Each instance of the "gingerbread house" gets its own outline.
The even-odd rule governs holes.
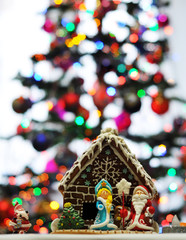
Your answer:
[[[79,211],[80,216],[84,219],[87,226],[93,223],[97,212],[96,207],[95,185],[102,179],[106,179],[111,184],[113,192],[113,206],[122,205],[122,201],[121,196],[118,195],[118,191],[116,184],[123,178],[132,183],[129,194],[125,196],[125,205],[130,206],[133,189],[138,185],[143,185],[147,187],[153,198],[157,195],[157,190],[151,178],[144,169],[133,153],[130,150],[122,137],[118,136],[117,130],[109,128],[101,131],[101,133],[88,149],[79,159],[77,159],[72,167],[65,175],[61,181],[59,187],[59,191],[63,194],[64,202],[71,202],[76,210]]]

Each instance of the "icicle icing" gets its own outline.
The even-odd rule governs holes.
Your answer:
[[[104,146],[108,144],[114,151],[116,155],[118,150],[119,149],[127,159],[127,163],[129,160],[135,168],[139,178],[139,176],[144,177],[147,187],[148,185],[151,190],[154,197],[157,193],[155,186],[150,177],[136,157],[130,150],[122,137],[118,136],[118,132],[116,129],[108,128],[103,130],[102,130],[100,135],[98,135],[98,137],[81,157],[77,160],[76,161],[71,169],[67,172],[63,178],[60,183],[60,187],[61,185],[65,191],[66,189],[70,183],[74,182],[75,180],[88,165],[90,165],[102,150]],[[74,170],[78,167],[79,171],[74,178],[73,174]],[[82,165],[82,161],[86,156],[88,160]],[[125,161],[121,156],[120,158],[121,161]],[[112,144],[113,141],[115,145],[115,148]]]

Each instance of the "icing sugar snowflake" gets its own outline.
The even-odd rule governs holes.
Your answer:
[[[123,178],[120,182],[116,184],[117,190],[118,188],[118,194],[121,195],[122,195],[123,191],[125,194],[129,194],[129,190],[131,185],[131,183],[127,181],[127,180]]]
[[[92,173],[92,174],[94,177],[94,182],[98,181],[103,178],[107,180],[108,180],[108,176],[110,178],[112,178],[113,183],[117,183],[116,180],[121,173],[120,169],[118,167],[118,162],[115,158],[114,160],[109,159],[109,156],[105,158],[100,159],[102,160],[96,159],[94,162],[94,167]]]
[[[86,168],[86,172],[91,172],[91,166],[89,166]]]
[[[81,175],[81,178],[85,179],[86,177],[87,179],[87,173],[86,175],[85,173]]]
[[[110,155],[111,153],[111,152],[108,148],[105,152],[106,155]]]
[[[133,175],[129,174],[128,178],[130,179],[128,180],[132,180],[133,179]]]
[[[85,183],[86,186],[89,186],[90,185],[90,181],[86,180]]]

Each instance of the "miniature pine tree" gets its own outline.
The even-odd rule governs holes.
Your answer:
[[[77,212],[78,211],[75,211],[70,202],[68,202],[64,204],[64,207],[63,212],[61,216],[60,220],[58,224],[58,229],[79,229],[84,227],[84,222],[82,218],[81,218]]]

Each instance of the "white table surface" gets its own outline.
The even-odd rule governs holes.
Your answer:
[[[183,234],[172,233],[168,234],[118,234],[98,235],[90,235],[84,234],[80,235],[72,234],[33,234],[4,234],[0,235],[0,240],[60,240],[110,240],[162,240],[186,240],[186,235],[185,233]]]

